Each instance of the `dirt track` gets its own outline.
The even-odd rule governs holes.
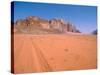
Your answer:
[[[52,34],[48,35],[40,35],[22,34],[14,34],[14,73],[20,73],[37,72],[55,71],[70,70],[88,69],[95,69],[97,64],[97,58],[96,60],[97,52],[96,54],[97,46],[96,36],[92,35],[72,35],[74,34],[68,35],[64,34],[60,35],[56,35]]]

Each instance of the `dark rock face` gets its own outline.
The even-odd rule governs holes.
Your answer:
[[[92,34],[97,35],[97,30],[96,30],[92,32]]]
[[[17,20],[14,24],[14,32],[27,33],[64,33],[71,32],[80,33],[80,31],[76,29],[76,27],[70,23],[69,22],[65,23],[67,22],[63,22],[65,21],[61,19],[57,19],[45,20],[35,16],[30,16],[25,19],[21,20]]]

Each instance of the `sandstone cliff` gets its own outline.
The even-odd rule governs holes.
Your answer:
[[[97,29],[93,31],[92,34],[97,35]]]
[[[47,20],[34,16],[27,16],[29,17],[25,17],[27,18],[22,20],[18,20],[14,23],[14,27],[13,30],[14,28],[13,32],[18,33],[34,33],[38,34],[43,33],[65,33],[69,32],[80,33],[80,32],[74,25],[69,22],[66,22],[62,19],[55,19]]]

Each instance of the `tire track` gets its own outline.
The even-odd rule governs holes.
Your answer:
[[[39,57],[39,62],[41,62],[41,65],[42,71],[52,71],[52,69],[47,61],[44,56],[42,52],[38,46],[37,48],[37,46],[34,42],[32,38],[29,39],[31,40],[36,52],[38,57]]]
[[[15,52],[15,61],[17,62],[13,64],[16,65],[18,64],[18,62],[21,63],[21,61],[18,60],[22,59],[21,56],[24,51],[25,46],[27,46],[27,43],[30,42],[30,40],[28,40],[29,38],[26,38],[26,40],[21,39],[21,42],[20,45],[19,45],[20,47],[17,48],[17,51]],[[25,55],[29,56],[27,58],[23,58],[26,59],[28,62],[25,62],[25,64],[23,68],[23,72],[29,68],[32,68],[34,73],[36,71],[36,68],[34,67],[35,65],[33,65],[34,64],[34,61],[33,61],[34,60],[34,57],[33,54],[31,50],[27,50],[28,51],[28,54]],[[15,71],[17,71],[17,68],[15,68]],[[31,60],[31,62],[29,62]],[[31,63],[33,63],[31,64]],[[19,66],[20,67],[20,66]],[[33,68],[34,68],[34,69]],[[22,71],[21,71],[22,72]]]
[[[14,56],[16,57],[14,58],[16,61],[18,61],[18,59],[19,59],[22,51],[23,45],[25,41],[24,40],[21,40],[20,47],[18,47],[18,49],[16,50],[16,52],[14,52]],[[15,54],[17,55],[15,56]],[[15,49],[14,50],[15,51]],[[17,51],[18,50],[18,51]],[[17,54],[16,53],[17,53]]]
[[[31,54],[30,58],[31,56],[31,63],[33,63],[29,65],[31,65],[31,68],[35,68],[33,70],[33,72],[37,72],[37,70],[35,66],[36,66],[34,62],[33,50],[33,49],[30,50],[30,56]],[[30,40],[29,38],[29,42],[32,42]],[[32,44],[32,48],[34,48],[33,46]]]

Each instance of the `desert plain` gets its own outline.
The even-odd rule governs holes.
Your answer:
[[[32,73],[39,72],[49,72],[60,71],[77,70],[92,69],[96,69],[97,67],[97,37],[96,35],[84,34],[79,33],[57,34],[51,34],[41,35],[23,34],[19,34],[15,33],[17,34],[13,34],[14,39],[13,40],[14,44],[13,46],[14,48],[12,49],[14,54],[13,55],[13,72],[17,74],[18,73],[27,73],[34,72]]]

